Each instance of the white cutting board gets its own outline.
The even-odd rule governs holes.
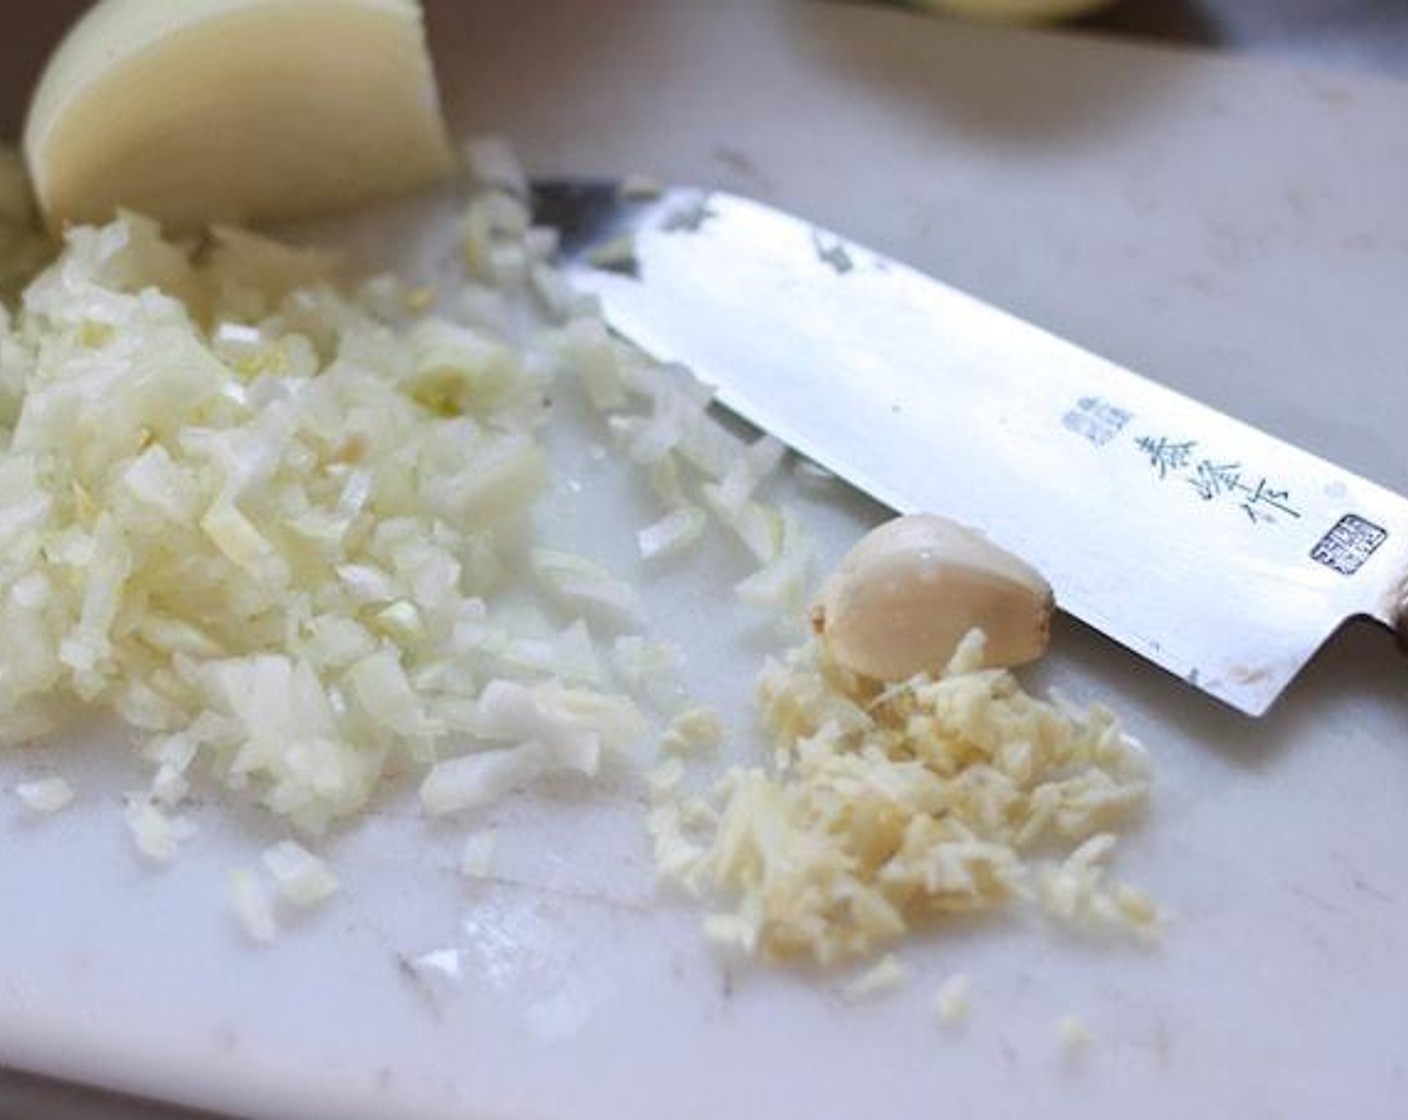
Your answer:
[[[1363,628],[1338,639],[1267,721],[1246,722],[1067,620],[1034,683],[1112,702],[1154,754],[1158,787],[1147,826],[1128,843],[1120,870],[1151,889],[1172,913],[1160,952],[1085,945],[1023,918],[936,932],[903,948],[913,982],[897,994],[853,1007],[837,996],[842,977],[728,968],[702,944],[693,907],[653,893],[638,781],[623,775],[605,796],[564,789],[512,800],[487,816],[501,831],[499,880],[471,891],[451,872],[461,828],[425,825],[403,795],[329,846],[348,897],[288,929],[274,950],[248,949],[222,910],[224,875],[279,833],[256,815],[209,802],[195,811],[202,832],[169,871],[143,867],[123,832],[117,795],[140,782],[116,735],[98,726],[22,759],[0,754],[0,790],[56,767],[82,788],[81,802],[53,820],[27,820],[6,792],[0,814],[0,1063],[256,1117],[814,1117],[971,1115],[1112,1118],[1399,1116],[1408,1072],[1408,672],[1385,635]],[[989,297],[1093,348],[1407,492],[1408,88],[1059,36],[974,30],[880,10],[774,0],[603,4],[482,0],[432,6],[442,78],[457,127],[509,134],[538,171],[642,172],[725,185],[777,201]],[[696,692],[728,711],[735,759],[751,751],[749,683],[769,636],[723,603],[741,564],[717,545],[703,567],[645,583],[660,635],[688,648]],[[583,428],[554,439],[564,463],[542,530],[629,570],[640,489],[587,454]],[[801,499],[831,558],[876,511],[809,490]],[[933,988],[955,970],[972,975],[974,1019],[957,1033],[935,1023]],[[409,979],[397,958],[453,948],[463,975],[443,984]],[[1086,1020],[1095,1042],[1077,1061],[1061,1055],[1054,1022],[1070,1012]]]

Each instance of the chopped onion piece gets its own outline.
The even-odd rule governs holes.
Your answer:
[[[464,145],[464,153],[471,175],[480,183],[526,198],[529,193],[528,177],[512,147],[501,137],[489,135],[470,138]]]
[[[737,510],[729,508],[726,497],[718,486],[706,485],[702,491],[703,498],[719,519],[733,531],[758,561],[767,564],[778,557],[783,536],[783,522],[781,514],[772,508],[750,501]]]
[[[555,766],[594,774],[602,747],[621,750],[642,732],[642,720],[636,707],[623,697],[563,688],[555,681],[529,688],[513,681],[490,681],[479,701],[477,734],[489,739],[541,742],[549,751]]]
[[[517,742],[511,749],[477,752],[437,764],[423,782],[419,796],[427,813],[438,815],[489,805],[547,772],[571,771],[589,776],[596,774],[603,748],[620,748],[636,738],[643,728],[640,714],[624,698],[562,688],[554,682],[530,688],[516,682],[497,680],[487,685],[476,708],[476,734],[485,739]]]
[[[687,433],[698,430],[702,424],[712,424],[704,414],[705,404],[684,391],[662,392],[652,399],[653,413],[638,426],[622,432],[629,431],[626,448],[631,458],[640,465],[649,466],[672,452],[684,442]]]
[[[64,808],[74,800],[75,792],[70,784],[62,777],[51,777],[30,782],[22,783],[15,787],[15,794],[27,807],[35,811],[48,814],[56,812]]]
[[[651,487],[658,497],[670,508],[679,508],[691,505],[684,492],[678,458],[672,454],[663,457],[648,468],[648,475]]]
[[[579,619],[557,634],[545,639],[522,638],[509,640],[498,659],[506,666],[574,683],[597,684],[603,679],[602,667],[586,624]]]
[[[370,565],[360,564],[342,564],[336,570],[339,578],[356,603],[361,604],[390,602],[397,597],[397,590],[393,582],[387,574]]]
[[[185,818],[169,816],[147,797],[138,795],[129,799],[124,815],[127,824],[136,845],[141,854],[153,862],[166,863],[175,858],[181,845],[196,832],[194,824]]]
[[[242,868],[232,872],[229,877],[228,900],[232,914],[246,936],[255,943],[264,944],[272,942],[276,937],[277,929],[269,896],[252,871]]]
[[[1057,1030],[1058,1036],[1063,1046],[1068,1053],[1074,1053],[1087,1049],[1092,1040],[1089,1030],[1079,1017],[1072,1015],[1068,1015],[1060,1018],[1057,1023]]]
[[[636,533],[642,560],[650,561],[680,554],[698,541],[706,525],[706,516],[702,510],[692,505],[687,505],[673,510],[660,520]]]
[[[545,766],[574,770],[589,775],[595,773],[600,760],[601,736],[596,730],[576,720],[554,705],[544,690],[529,688],[514,682],[498,680],[487,685],[479,701],[477,725],[478,734],[486,739],[514,741],[522,744],[535,744],[542,748]]]
[[[221,552],[234,563],[245,568],[256,568],[261,561],[271,558],[274,553],[273,546],[238,509],[231,505],[217,504],[208,511],[200,522],[201,528]]]
[[[384,608],[375,615],[375,621],[381,630],[404,645],[412,645],[425,639],[427,632],[420,612],[414,603],[406,600],[399,600]]]
[[[422,701],[408,679],[397,656],[389,650],[383,649],[353,664],[348,671],[347,680],[363,711],[369,720],[396,734],[407,737],[436,735],[442,731],[440,724],[427,716]]]
[[[419,984],[425,994],[433,999],[439,998],[446,990],[454,987],[463,977],[462,951],[454,948],[444,948],[430,951],[411,959],[400,958],[403,965]]]
[[[970,981],[966,974],[959,973],[949,977],[939,987],[936,997],[936,1007],[940,1021],[947,1026],[956,1026],[967,1020],[971,1013],[969,994]]]
[[[574,368],[593,405],[600,410],[619,409],[627,403],[627,394],[617,351],[601,319],[597,316],[574,318],[564,329],[563,345],[564,355]]]
[[[428,319],[417,325],[409,336],[415,365],[404,384],[412,398],[438,414],[449,416],[488,411],[524,382],[524,373],[513,351],[505,345],[487,338],[472,329],[437,319]]]
[[[123,482],[135,497],[157,509],[173,523],[184,524],[193,518],[198,491],[197,486],[188,469],[178,467],[162,444],[155,444],[142,452],[122,474]]]
[[[276,883],[281,896],[295,906],[308,907],[324,901],[340,890],[340,882],[323,861],[295,841],[284,840],[266,849],[260,856],[266,870]]]
[[[901,962],[892,954],[887,954],[873,966],[847,984],[843,990],[844,996],[849,1000],[857,1000],[894,990],[903,985],[908,974]]]
[[[735,589],[739,597],[750,604],[780,610],[792,608],[800,603],[805,595],[813,558],[812,545],[799,520],[789,511],[781,516],[781,534],[777,554],[767,565],[738,584]]]
[[[267,344],[260,327],[229,321],[224,321],[217,324],[212,336],[212,348],[223,358],[240,364],[242,368],[255,372],[254,362],[263,356]]]
[[[427,774],[420,788],[420,799],[426,813],[436,816],[483,807],[495,803],[510,793],[527,785],[547,770],[551,764],[550,753],[542,743],[530,742],[511,748],[469,754],[437,764]]]
[[[704,487],[705,493],[710,497],[712,505],[725,520],[736,518],[748,504],[764,474],[746,452],[731,464],[729,470],[719,482]],[[778,441],[766,436],[747,450],[759,447],[769,450],[774,447],[783,447]],[[764,461],[769,471],[776,462],[769,455]]]
[[[495,283],[501,280],[495,265],[496,252],[503,248],[512,248],[523,238],[530,226],[530,216],[526,206],[520,198],[499,188],[493,188],[472,197],[461,220],[465,264],[471,275]]]
[[[184,799],[189,791],[189,783],[182,772],[169,764],[161,764],[153,778],[149,793],[150,798],[155,804],[164,809],[174,808]]]
[[[532,550],[531,561],[535,573],[545,586],[568,606],[615,625],[637,625],[641,621],[643,608],[635,591],[596,562],[577,554],[555,549],[537,548]]]
[[[633,694],[659,708],[668,708],[682,698],[684,691],[682,680],[684,653],[679,647],[671,644],[650,641],[639,635],[621,635],[614,641],[612,652],[612,665],[618,677]]]

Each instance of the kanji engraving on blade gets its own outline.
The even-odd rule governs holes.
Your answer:
[[[1210,501],[1224,494],[1235,491],[1240,486],[1240,462],[1219,464],[1204,458],[1196,466],[1193,474],[1188,480],[1190,484],[1203,500]]]
[[[1173,438],[1165,435],[1141,435],[1134,440],[1134,445],[1146,458],[1161,480],[1181,477],[1205,503],[1221,499],[1235,500],[1242,511],[1253,524],[1275,523],[1280,515],[1298,519],[1301,515],[1293,504],[1289,490],[1276,484],[1267,477],[1247,471],[1240,460],[1225,461],[1209,457],[1193,458],[1199,441]]]
[[[1153,467],[1157,469],[1160,478],[1166,478],[1170,472],[1181,471],[1187,466],[1197,441],[1176,441],[1165,437],[1141,436],[1136,441],[1136,446],[1145,453]]]
[[[1320,540],[1311,551],[1312,559],[1344,575],[1353,575],[1388,537],[1385,529],[1354,514],[1345,514]]]
[[[1241,508],[1253,522],[1274,521],[1276,511],[1298,519],[1301,514],[1289,504],[1289,491],[1271,486],[1264,477],[1256,483],[1255,487],[1239,487],[1248,496],[1241,504]]]

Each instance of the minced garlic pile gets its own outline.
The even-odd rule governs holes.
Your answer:
[[[775,750],[772,768],[734,768],[708,797],[683,793],[678,766],[658,779],[650,822],[662,875],[697,893],[721,893],[733,905],[707,920],[708,933],[721,943],[769,958],[809,957],[826,964],[863,956],[895,941],[916,925],[948,914],[988,910],[1036,895],[1050,916],[1079,925],[1118,928],[1146,938],[1157,933],[1158,915],[1146,896],[1129,886],[1104,883],[1115,829],[1144,804],[1148,790],[1142,753],[1121,731],[1111,713],[1097,707],[1083,714],[1029,696],[1008,671],[981,668],[983,636],[975,632],[965,641],[944,673],[884,688],[834,667],[815,642],[767,665],[760,679],[763,720]],[[1033,854],[1066,852],[1034,871]]]

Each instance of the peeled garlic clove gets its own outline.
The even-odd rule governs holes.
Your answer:
[[[985,663],[994,666],[1010,667],[1034,660],[1046,650],[1054,604],[1052,589],[1037,570],[976,532],[943,517],[923,514],[898,517],[867,534],[843,559],[823,587],[813,611],[813,625],[833,659],[845,669],[885,681],[902,680],[921,672],[937,673],[945,667],[964,635],[976,628],[986,635]]]

